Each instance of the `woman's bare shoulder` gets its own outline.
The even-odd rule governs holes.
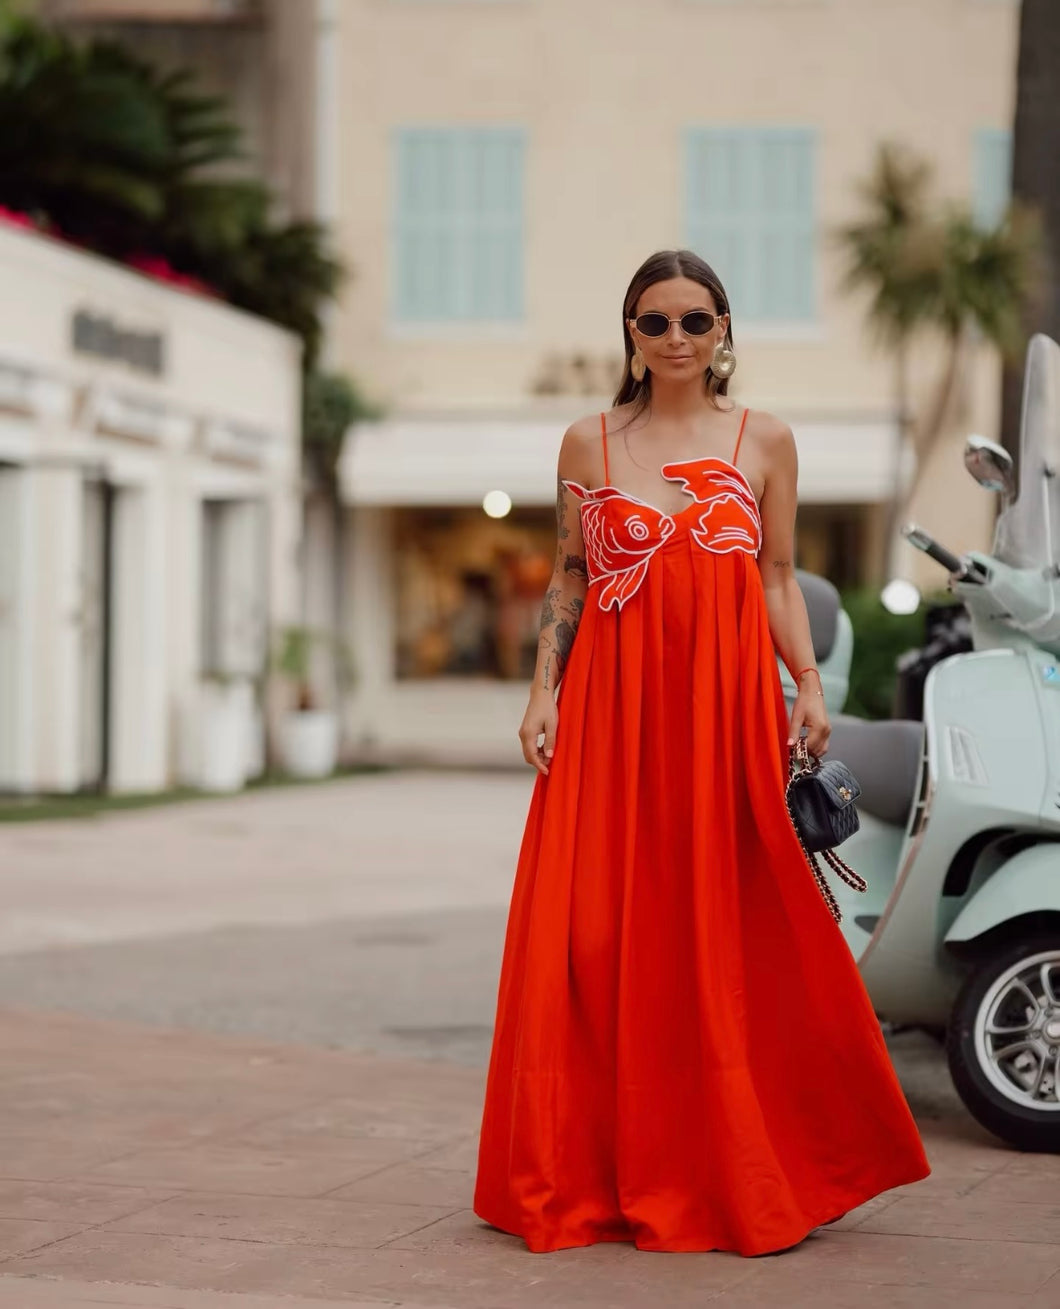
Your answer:
[[[601,411],[596,411],[578,419],[570,425],[567,432],[577,439],[599,442],[602,436]],[[626,424],[637,412],[634,404],[624,404],[602,411],[608,434]]]
[[[791,427],[783,419],[768,411],[748,407],[747,426],[748,431],[752,429],[764,439],[782,440],[785,436],[792,436]]]
[[[754,410],[750,407],[747,411],[747,427],[754,428],[755,433],[764,440],[782,441],[787,437],[792,436],[792,429],[788,423],[767,410]]]
[[[596,476],[597,465],[602,462],[599,452],[601,431],[599,413],[581,417],[570,424],[563,436],[559,453],[559,476],[564,479],[576,481],[591,486]]]
[[[782,456],[786,453],[794,451],[795,445],[794,435],[789,424],[779,417],[767,411],[748,408],[745,430],[745,440],[749,435],[764,456]]]
[[[591,485],[602,478],[603,468],[601,411],[582,416],[570,424],[564,435],[560,453],[561,476],[585,481]],[[609,435],[621,429],[636,412],[633,405],[621,405],[603,412],[607,431]]]
[[[599,440],[601,432],[600,414],[598,413],[581,416],[570,424],[564,436],[565,441],[569,438],[573,443],[584,443],[594,439]]]

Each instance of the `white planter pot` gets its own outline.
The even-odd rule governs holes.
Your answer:
[[[214,792],[231,792],[241,790],[247,779],[248,745],[253,705],[252,687],[249,682],[237,681],[226,684],[204,682],[198,689],[197,701],[191,715],[190,783],[203,790]]]
[[[336,768],[338,752],[338,715],[323,711],[296,711],[286,715],[280,724],[279,735],[280,752],[285,771],[294,778],[317,778],[329,776]]]

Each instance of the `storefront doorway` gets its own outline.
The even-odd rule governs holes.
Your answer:
[[[104,480],[93,478],[83,481],[80,564],[79,631],[79,735],[78,778],[80,790],[104,791],[109,779],[110,750],[112,633],[113,605],[113,544],[114,488]]]
[[[266,512],[263,504],[255,500],[204,500],[202,508],[202,634],[200,670],[205,676],[259,678],[267,662]]]

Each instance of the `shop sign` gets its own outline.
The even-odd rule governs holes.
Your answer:
[[[126,364],[132,369],[159,377],[164,371],[164,336],[161,332],[124,327],[108,315],[79,308],[73,315],[71,326],[72,345],[75,352]]]

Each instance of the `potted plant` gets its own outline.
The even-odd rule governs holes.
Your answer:
[[[276,663],[277,671],[293,684],[295,692],[295,705],[283,717],[279,726],[279,749],[283,768],[290,775],[299,778],[316,778],[328,776],[335,770],[338,756],[338,713],[320,708],[313,691],[311,679],[313,648],[322,638],[321,634],[301,626],[291,626],[281,631]]]

